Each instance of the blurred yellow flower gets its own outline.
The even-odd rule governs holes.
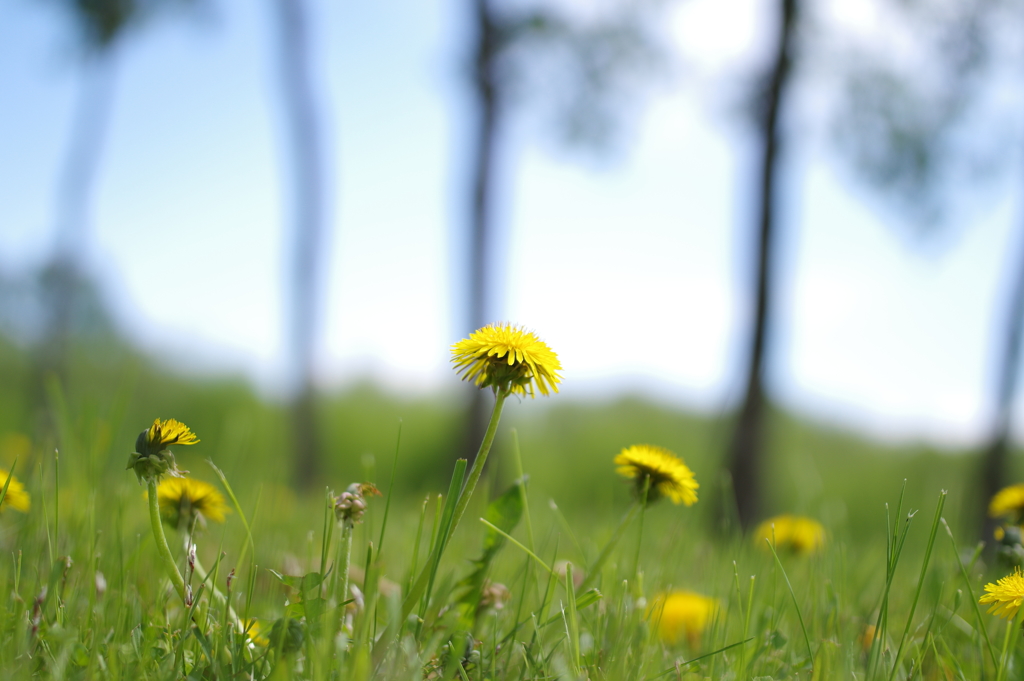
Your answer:
[[[1002,618],[1009,619],[1015,617],[1024,599],[1024,576],[1018,567],[1014,573],[1000,579],[994,584],[990,583],[985,585],[984,589],[987,593],[981,596],[978,603],[985,604],[992,603],[988,612]]]
[[[255,619],[247,619],[242,623],[244,632],[250,642],[251,643],[263,647],[269,646],[269,641],[266,637],[261,635],[261,630],[258,621]]]
[[[13,474],[6,470],[0,468],[0,491],[2,491],[4,485],[10,476],[10,481],[6,495],[0,505],[0,511],[7,506],[21,512],[28,512],[31,505],[30,497],[23,485]]]
[[[473,381],[478,388],[491,387],[497,390],[506,389],[513,393],[535,397],[535,389],[545,396],[558,391],[557,384],[562,380],[558,373],[562,368],[557,356],[550,348],[533,333],[514,325],[503,323],[483,327],[452,346],[452,360],[463,379]]]
[[[990,502],[988,510],[990,517],[1008,517],[1012,519],[1012,524],[1016,524],[1024,514],[1024,484],[1015,484],[1002,489],[993,496]]]
[[[767,548],[766,540],[774,545],[777,550],[787,550],[800,555],[815,553],[823,547],[825,539],[825,532],[823,526],[816,520],[807,517],[784,514],[763,521],[754,532],[754,538],[758,545]]]
[[[648,608],[647,619],[656,622],[659,638],[667,645],[677,644],[685,636],[692,649],[699,645],[701,635],[710,623],[719,609],[718,600],[688,591],[675,591],[658,595]]]
[[[642,495],[647,478],[650,480],[647,495],[648,504],[663,496],[670,498],[675,505],[681,503],[690,506],[698,501],[696,490],[699,486],[692,472],[681,459],[667,449],[650,445],[633,445],[622,450],[614,459],[618,474],[636,481],[636,490],[638,497]]]
[[[224,522],[225,516],[230,510],[222,494],[213,486],[203,481],[185,477],[170,477],[159,481],[157,488],[157,497],[162,519],[169,525],[176,528],[188,528],[196,519],[209,520],[220,523]]]

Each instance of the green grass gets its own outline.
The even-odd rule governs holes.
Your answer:
[[[688,414],[634,397],[585,405],[562,400],[508,401],[487,473],[460,524],[442,553],[444,507],[461,431],[454,394],[401,398],[364,384],[323,399],[324,442],[328,443],[325,484],[338,493],[353,481],[373,481],[383,492],[351,534],[351,582],[358,590],[357,604],[343,605],[344,534],[325,511],[324,489],[303,494],[291,488],[286,415],[282,405],[260,397],[241,381],[177,377],[124,350],[101,363],[85,355],[76,362],[66,389],[39,375],[17,348],[0,345],[0,364],[9,380],[0,386],[0,467],[18,460],[16,473],[33,497],[30,513],[0,512],[0,679],[94,679],[266,678],[357,679],[965,679],[1017,678],[1023,663],[1019,636],[975,604],[984,584],[1009,570],[973,559],[972,457],[917,445],[881,445],[779,413],[773,415],[771,456],[766,477],[768,512],[800,512],[820,519],[829,530],[825,550],[811,557],[766,551],[716,519],[722,481],[717,463],[728,433],[725,419]],[[175,452],[183,469],[220,486],[208,458],[222,470],[239,503],[234,513],[195,538],[200,563],[210,569],[191,617],[169,586],[152,537],[143,490],[124,466],[137,434],[157,417],[174,417],[190,425],[203,442]],[[617,540],[616,529],[635,503],[610,462],[621,447],[640,442],[662,445],[682,455],[701,481],[701,502],[690,508],[657,502],[642,515],[634,512]],[[666,644],[649,618],[657,594],[680,588],[718,599],[717,614],[701,634]],[[242,619],[254,618],[270,645],[252,645],[229,625],[229,612],[206,603],[215,585]],[[478,606],[487,583],[504,584],[510,596],[501,609]],[[433,573],[422,598],[402,604],[425,567]],[[183,538],[166,530],[180,569],[184,566]],[[521,466],[530,483],[507,494]],[[865,646],[866,627],[877,624],[882,638]]]

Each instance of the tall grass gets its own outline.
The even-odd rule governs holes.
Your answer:
[[[786,424],[797,452],[775,462],[775,471],[802,470],[801,484],[784,496],[800,511],[819,516],[830,530],[823,551],[812,555],[774,552],[713,521],[715,420],[692,420],[688,432],[672,434],[664,408],[631,402],[592,407],[601,417],[588,421],[582,407],[533,411],[498,429],[491,468],[473,498],[458,504],[466,467],[435,456],[433,415],[454,413],[449,407],[378,400],[380,410],[404,412],[401,438],[393,413],[372,419],[354,438],[371,446],[330,466],[336,493],[352,482],[372,482],[386,492],[350,532],[338,527],[323,491],[302,496],[280,482],[286,467],[282,422],[275,406],[229,391],[140,406],[127,383],[108,392],[66,394],[51,386],[46,409],[49,425],[38,428],[15,471],[33,497],[30,513],[0,512],[0,584],[6,605],[0,612],[0,678],[9,679],[697,679],[1014,679],[1023,667],[1015,626],[986,614],[976,603],[983,584],[1005,572],[959,550],[953,536],[968,535],[958,509],[964,504],[962,460],[909,472],[905,489],[899,474],[908,460],[880,462],[870,477],[851,478],[847,459],[833,469],[814,443],[825,437],[797,424]],[[143,490],[122,466],[136,434],[156,416],[176,416],[192,425],[204,442],[178,457],[194,476],[219,484],[234,508],[226,523],[196,535],[199,569],[190,577],[194,602],[188,608],[167,579],[149,528]],[[640,513],[610,463],[618,447],[638,441],[660,441],[682,453],[701,481],[701,501],[692,508],[656,503]],[[714,598],[718,605],[706,626],[672,641],[663,636],[657,597],[679,589]],[[184,538],[168,529],[169,547],[184,574]],[[938,496],[930,522],[916,520],[915,509]],[[413,482],[429,463],[428,496]],[[628,427],[613,428],[617,408],[630,415]],[[558,415],[567,415],[564,431],[551,428]],[[8,422],[0,437],[23,427]],[[583,444],[565,445],[574,432]]]

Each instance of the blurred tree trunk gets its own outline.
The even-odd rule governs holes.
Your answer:
[[[496,74],[496,59],[499,47],[499,32],[490,0],[474,0],[475,36],[473,63],[473,103],[476,113],[476,127],[473,151],[472,184],[469,243],[468,334],[494,321],[487,316],[493,294],[492,287],[493,277],[490,271],[493,230],[492,207],[496,150],[499,138],[500,96]],[[471,386],[471,398],[467,412],[463,443],[460,456],[472,462],[485,433],[491,402],[490,392]]]
[[[758,195],[759,212],[753,290],[755,313],[749,342],[746,387],[729,451],[728,462],[739,520],[745,530],[757,521],[761,503],[761,482],[765,443],[764,422],[766,403],[763,383],[766,347],[773,311],[773,270],[776,241],[776,192],[783,141],[780,126],[780,115],[790,82],[798,8],[796,0],[780,0],[781,6],[778,29],[777,50],[758,119],[762,149]]]
[[[76,296],[87,275],[83,264],[84,254],[88,246],[94,192],[111,118],[116,60],[116,44],[109,43],[98,49],[89,50],[83,57],[81,87],[73,115],[70,135],[57,186],[56,211],[53,251],[49,262],[42,273],[41,284],[48,316],[43,338],[39,368],[42,373],[55,375],[61,382],[65,380],[69,361],[70,341],[77,307]]]
[[[1024,238],[1018,245],[1020,250],[1016,258],[1009,263],[1012,287],[1003,322],[1004,333],[997,372],[996,413],[992,435],[985,448],[981,464],[980,497],[980,509],[982,537],[989,544],[996,523],[987,515],[988,502],[996,492],[1007,484],[1007,468],[1012,420],[1012,413],[1016,395],[1020,370],[1021,343],[1024,338]]]
[[[317,401],[313,376],[319,305],[322,255],[326,230],[324,184],[324,163],[316,100],[311,81],[308,27],[308,9],[304,0],[275,0],[278,11],[278,26],[280,30],[280,71],[285,113],[290,140],[292,188],[291,197],[293,214],[292,223],[291,307],[289,319],[292,391],[290,410],[294,450],[295,482],[307,489],[315,484],[322,472],[320,444],[316,411]]]

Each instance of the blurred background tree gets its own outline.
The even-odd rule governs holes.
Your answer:
[[[44,376],[53,375],[60,383],[66,381],[73,337],[108,343],[118,335],[107,305],[86,263],[94,212],[93,205],[116,96],[117,69],[130,36],[148,23],[168,17],[171,11],[197,7],[199,0],[43,0],[48,4],[56,4],[75,35],[72,51],[82,75],[64,157],[59,172],[54,203],[54,228],[50,256],[35,276],[20,282],[11,281],[4,285],[12,327],[34,339],[37,380],[33,381],[34,403],[42,404]]]
[[[749,529],[760,520],[765,449],[765,420],[767,404],[764,381],[775,313],[776,282],[774,268],[777,263],[779,178],[783,171],[787,144],[784,116],[793,86],[795,62],[800,58],[798,41],[801,6],[798,0],[778,0],[775,35],[775,51],[763,77],[759,80],[754,99],[754,123],[759,155],[757,163],[758,179],[755,192],[755,222],[752,275],[748,281],[748,297],[753,301],[746,345],[744,390],[726,458],[736,511],[741,527]]]
[[[289,282],[290,306],[286,316],[289,360],[288,393],[290,405],[293,452],[294,478],[299,487],[308,489],[319,483],[323,468],[317,411],[317,392],[314,377],[318,333],[323,305],[324,254],[328,233],[328,203],[326,189],[326,159],[331,156],[323,133],[324,119],[314,83],[314,64],[311,54],[311,31],[310,10],[305,0],[274,0],[276,25],[278,32],[279,75],[290,157],[289,179],[292,216],[289,223],[291,261]]]
[[[580,17],[539,4],[533,7],[491,0],[469,0],[472,4],[469,83],[475,128],[471,150],[471,168],[468,180],[468,235],[465,318],[459,329],[464,336],[488,324],[500,321],[501,276],[505,269],[506,244],[500,243],[497,203],[503,186],[508,186],[502,161],[510,116],[516,108],[528,105],[538,112],[547,133],[558,147],[606,154],[616,147],[645,93],[647,84],[664,64],[664,54],[655,27],[664,2],[615,3],[595,17]],[[470,386],[465,434],[460,456],[472,461],[483,436],[492,400],[485,392]]]
[[[1022,119],[1008,121],[1004,87],[1019,87],[1015,42],[1021,29],[1019,18],[1013,14],[1016,3],[991,3],[975,1],[891,0],[883,5],[888,20],[888,48],[877,47],[887,37],[876,35],[873,49],[860,44],[843,46],[843,95],[834,117],[836,147],[861,184],[879,198],[900,227],[910,227],[908,243],[918,248],[962,229],[968,216],[978,210],[982,199],[989,204],[1009,168],[1020,167],[1005,150],[1019,148]],[[994,301],[996,325],[992,330],[992,421],[978,466],[975,511],[982,538],[990,541],[995,522],[987,514],[988,500],[1009,482],[1008,456],[1020,371],[1021,344],[1024,339],[1024,229],[1018,229],[1017,251],[1005,256],[1001,299]]]

